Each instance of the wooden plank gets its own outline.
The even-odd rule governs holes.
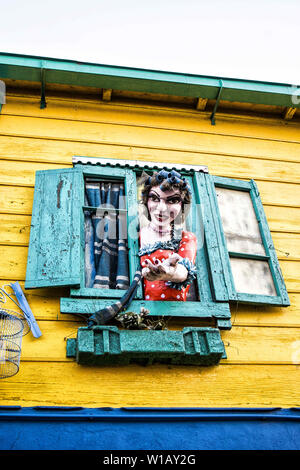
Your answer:
[[[202,152],[201,157],[203,165],[209,165],[212,173],[223,165],[222,172],[224,176],[229,176],[229,172],[234,176],[245,177],[250,174],[253,178],[280,181],[299,182],[300,178],[298,165],[293,162],[287,162],[284,166],[277,160],[258,160],[257,157],[263,158],[264,154],[271,155],[276,154],[283,161],[286,154],[294,154],[299,160],[300,144],[276,142],[271,145],[269,141],[262,141],[258,140],[241,142],[240,137],[214,136],[167,129],[158,129],[101,123],[93,123],[47,119],[38,119],[29,117],[9,116],[3,115],[2,119],[1,134],[35,138],[54,139],[65,141],[99,143],[132,147],[140,146],[153,149],[163,149],[175,152],[192,152],[196,154],[195,160],[199,161],[199,152]],[[242,158],[238,155],[243,156],[245,147],[254,158]],[[229,157],[233,148],[236,148],[234,159]]]
[[[90,151],[94,152],[94,146],[90,145],[74,143],[70,142],[42,139],[37,139],[22,137],[0,135],[0,155],[1,159],[15,160],[17,156],[18,161],[22,161],[48,163],[53,163],[70,164],[73,154],[85,154],[87,151],[87,147],[90,147]]]
[[[33,201],[33,197],[34,191],[33,187],[20,187],[6,186],[0,185],[0,212],[3,213],[18,214],[31,215]]]
[[[299,166],[294,163],[285,163],[284,167],[282,163],[276,162],[245,159],[238,157],[227,159],[224,156],[202,155],[199,161],[199,155],[184,153],[173,154],[172,160],[170,159],[171,155],[165,155],[163,151],[160,151],[161,157],[159,160],[156,149],[146,149],[147,156],[143,158],[146,160],[153,158],[153,161],[168,161],[175,163],[184,163],[189,160],[189,164],[202,164],[208,166],[210,173],[219,176],[232,177],[242,179],[256,179],[260,181],[268,181],[292,183],[300,183],[300,177]],[[25,157],[19,161],[15,161],[4,159],[0,160],[0,172],[2,184],[28,185],[32,185],[34,180],[34,173],[37,169],[41,169],[65,167],[65,163],[57,163],[57,159],[53,156],[53,163],[35,162],[25,161]],[[84,150],[86,156],[104,156],[104,158],[119,158],[124,159],[131,158],[124,148],[116,153],[116,149],[112,152],[110,147],[108,151],[104,148],[100,149],[100,153],[93,154],[93,148],[90,146]],[[63,160],[68,161],[67,166],[72,165],[72,156],[77,153],[77,145],[74,144],[71,155]],[[143,159],[142,155],[137,155],[138,160]],[[300,189],[296,188],[297,193],[299,198]],[[59,147],[61,154],[63,145]],[[29,161],[33,158],[29,156]]]
[[[28,246],[29,240],[30,231],[31,217],[30,216],[11,214],[1,214],[0,235],[0,244],[5,245],[15,245]]]
[[[47,92],[47,108],[41,111],[39,107],[39,98],[30,96],[14,96],[7,94],[7,103],[1,114],[46,118],[99,122],[106,122],[118,124],[134,125],[169,129],[184,130],[195,132],[203,132],[214,135],[225,135],[279,141],[300,142],[299,131],[299,124],[286,122],[279,118],[270,117],[247,116],[242,114],[237,117],[238,111],[233,109],[233,114],[229,115],[221,112],[218,113],[218,127],[213,128],[208,118],[209,113],[200,114],[196,110],[170,107],[157,103],[153,104],[117,102],[116,96],[113,103],[108,105],[95,100],[83,99],[76,97],[76,105],[73,100],[67,97],[57,98],[49,96]],[[293,158],[287,154],[286,159]]]
[[[281,232],[300,233],[300,210],[299,208],[272,206],[264,204],[264,208],[270,229],[273,233],[277,231]]]
[[[1,183],[5,185],[22,186],[34,186],[35,182],[35,175],[36,171],[43,170],[49,170],[65,168],[71,168],[71,161],[68,166],[64,166],[60,164],[35,163],[22,161],[23,162],[16,161],[0,160],[0,177]]]
[[[173,151],[161,148],[140,146],[135,145],[129,146],[116,143],[108,144],[109,143],[86,142],[55,140],[49,140],[49,139],[0,135],[0,159],[12,161],[16,159],[16,155],[19,162],[25,161],[29,162],[61,164],[62,166],[71,164],[73,155],[127,159],[183,163],[187,161],[199,164],[207,162],[209,166],[215,165],[209,170],[213,173],[212,169],[218,174],[222,176],[221,172],[229,172],[228,177],[241,177],[247,179],[255,177],[257,179],[257,172],[253,173],[253,167],[244,170],[244,176],[239,176],[239,174],[231,174],[227,162],[225,168],[222,167],[227,158],[226,156],[219,157],[215,155],[204,153],[195,153],[187,151]],[[231,157],[233,170],[235,163],[235,157]],[[219,159],[214,163],[217,157]]]
[[[230,306],[232,326],[272,326],[276,327],[283,326],[287,326],[300,327],[300,297],[299,293],[289,293],[289,296],[291,305],[288,307],[258,306],[237,304],[232,303]]]
[[[222,361],[231,364],[291,364],[300,363],[300,352],[299,329],[295,328],[281,328],[241,327],[233,327],[230,331],[222,330],[221,336],[224,343],[227,355],[227,359]]]
[[[272,233],[272,238],[276,251],[278,259],[298,260],[300,259],[300,234],[280,233]],[[300,223],[299,226],[300,228]]]
[[[256,179],[262,181],[270,181],[279,182],[298,183],[299,181],[298,177],[299,167],[297,163],[286,162],[284,163],[276,161],[252,159],[241,158],[237,157],[227,158],[224,156],[213,156],[213,155],[203,159],[204,163],[203,164],[208,166],[210,173],[215,175],[243,179]],[[297,172],[294,176],[288,175],[289,170],[292,171],[296,170]]]
[[[158,407],[278,407],[287,408],[299,405],[299,390],[300,382],[299,365],[221,365],[213,367],[188,367],[155,365],[146,367],[132,365],[128,367],[89,367],[79,366],[74,362],[67,363],[53,362],[22,362],[19,373],[13,377],[1,380],[1,406],[17,405],[24,407],[43,405],[48,406],[72,406],[95,407],[104,406],[119,407],[123,406]]]
[[[299,364],[300,362],[300,341],[298,346],[297,343],[299,336],[299,329],[295,328],[281,328],[271,327],[267,328],[257,327],[235,327],[227,331],[221,331],[221,336],[226,348],[227,359],[221,360],[223,364],[294,364],[295,360],[295,351],[299,350]],[[66,337],[76,337],[78,326],[86,326],[86,322],[39,321],[39,325],[43,333],[42,337],[35,339],[30,333],[24,337],[22,344],[22,361],[69,361],[66,357]],[[176,327],[169,327],[172,331]]]
[[[289,292],[300,292],[300,281],[299,277],[300,267],[300,262],[292,261],[285,261],[281,260],[280,265],[285,283]]]
[[[25,280],[27,259],[28,247],[16,246],[10,246],[0,245],[0,257],[1,261],[0,268],[0,279],[16,280],[21,281]]]
[[[267,205],[287,207],[300,207],[299,200],[299,185],[274,182],[256,181],[258,185],[259,192],[264,206]]]

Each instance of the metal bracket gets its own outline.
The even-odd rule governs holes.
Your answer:
[[[197,100],[196,109],[200,111],[204,111],[206,107],[208,100],[207,98],[203,98],[199,97]]]
[[[6,102],[6,85],[4,81],[2,80],[0,80],[0,115],[1,113],[3,104],[7,103]]]
[[[105,101],[111,101],[112,93],[112,89],[103,89],[102,92],[102,100]]]
[[[297,108],[293,107],[289,107],[285,108],[283,115],[283,119],[286,120],[291,120],[295,114],[297,110]]]
[[[217,97],[216,102],[213,109],[211,116],[210,117],[212,126],[213,125],[215,125],[215,115],[220,101],[221,95],[223,88],[223,82],[224,81],[220,80],[220,86]]]
[[[45,94],[46,76],[46,68],[45,70],[42,66],[41,69],[41,96],[40,105],[40,109],[43,109],[47,106]]]

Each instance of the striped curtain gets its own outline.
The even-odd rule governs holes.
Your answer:
[[[127,242],[127,221],[126,206],[124,190],[124,184],[116,182],[98,182],[86,180],[85,205],[98,210],[85,210],[85,273],[86,287],[106,289],[128,289],[129,285],[128,249]]]

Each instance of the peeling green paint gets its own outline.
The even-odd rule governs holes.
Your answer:
[[[77,364],[94,365],[126,365],[132,363],[137,363],[145,365],[155,363],[210,366],[218,364],[221,359],[226,357],[224,345],[221,339],[219,330],[215,328],[207,328],[187,327],[180,330],[120,330],[114,326],[96,326],[92,328],[82,327],[78,329],[77,338],[67,339],[67,358],[75,357]]]

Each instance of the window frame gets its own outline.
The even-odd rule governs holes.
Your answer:
[[[85,287],[85,278],[84,259],[85,245],[84,222],[84,202],[85,178],[89,177],[101,180],[107,179],[108,181],[112,179],[122,181],[125,187],[127,218],[127,227],[129,227],[133,217],[130,215],[129,206],[137,201],[137,194],[135,185],[133,179],[133,172],[125,168],[102,167],[92,166],[76,165],[76,168],[82,171],[82,186],[80,190],[81,211],[80,215],[81,221],[81,244],[80,263],[81,269],[80,271],[81,279],[79,288],[71,287],[70,294],[73,297],[85,297],[108,298],[112,299],[121,298],[124,294],[126,290],[118,289],[98,289]],[[138,266],[136,255],[138,241],[128,237],[128,252],[129,272],[130,282],[132,282],[135,273]],[[142,299],[142,288],[139,286],[136,293],[136,298]]]
[[[213,215],[214,221],[218,234],[221,258],[223,267],[226,286],[229,300],[249,304],[283,306],[289,306],[290,303],[287,291],[283,278],[267,220],[256,182],[253,180],[247,181],[211,175],[206,175],[208,190],[211,196],[211,201],[213,209]],[[249,193],[258,225],[266,256],[233,252],[228,251],[219,208],[215,187],[220,187],[240,191],[244,191]],[[257,294],[244,293],[236,291],[230,263],[230,256],[232,257],[268,261],[269,266],[277,296],[272,296]]]
[[[36,180],[25,286],[27,288],[70,286],[70,297],[60,299],[61,313],[90,315],[94,312],[110,305],[124,294],[126,290],[86,288],[84,278],[84,251],[85,247],[84,224],[84,201],[85,178],[89,177],[101,180],[108,179],[119,179],[125,182],[128,227],[136,223],[136,212],[132,215],[128,208],[133,203],[137,208],[137,175],[144,170],[149,172],[163,169],[180,171],[192,184],[193,190],[191,227],[186,228],[195,233],[199,242],[196,260],[199,300],[183,302],[159,301],[147,301],[142,298],[142,284],[129,308],[138,311],[143,307],[149,308],[151,316],[162,316],[213,320],[218,328],[231,329],[230,302],[285,306],[290,305],[288,296],[259,193],[255,182],[233,179],[210,175],[207,167],[142,161],[98,158],[73,157],[73,168],[38,171]],[[249,192],[258,222],[263,243],[270,265],[277,296],[270,296],[236,293],[230,263],[215,189],[216,185]],[[137,237],[133,238],[128,237],[129,259],[129,271],[131,281],[139,265],[139,243]],[[57,263],[62,264],[57,270]]]
[[[195,318],[207,321],[213,320],[219,328],[231,329],[231,315],[228,300],[216,304],[213,295],[213,290],[211,285],[207,252],[204,238],[201,248],[197,250],[196,265],[199,273],[197,280],[200,300],[194,301],[181,302],[171,301],[157,301],[153,302],[144,300],[141,283],[133,301],[129,307],[135,311],[139,311],[142,306],[149,309],[151,315],[160,317],[167,316],[186,318]],[[81,288],[70,288],[70,298],[61,298],[60,305],[61,313],[91,314],[100,309],[110,305],[116,298],[120,298],[125,292],[124,290],[109,289],[95,292],[99,289],[84,287],[84,211],[81,209]],[[105,165],[105,159],[101,159],[102,165],[76,163],[75,168],[82,171],[82,188],[81,201],[84,201],[84,177],[93,177],[101,179],[125,178],[125,190],[127,206],[131,203],[137,204],[137,194],[136,175],[144,169],[139,166],[122,164],[121,160],[118,167],[109,166],[110,161]],[[196,211],[196,205],[199,201],[196,176],[200,171],[186,169],[182,171],[194,189],[191,211]],[[137,239],[133,240],[128,236],[128,247],[131,254],[130,277],[132,281],[135,271],[135,266],[131,260],[139,258],[138,253],[139,248]],[[194,216],[191,223],[199,241],[203,236],[200,219],[196,224]],[[170,170],[175,167],[171,164],[156,164],[151,167],[147,165],[146,171],[154,171],[164,168]],[[128,228],[132,220],[132,216],[128,215]],[[143,162],[137,162],[140,166]],[[130,196],[127,195],[130,188]]]

